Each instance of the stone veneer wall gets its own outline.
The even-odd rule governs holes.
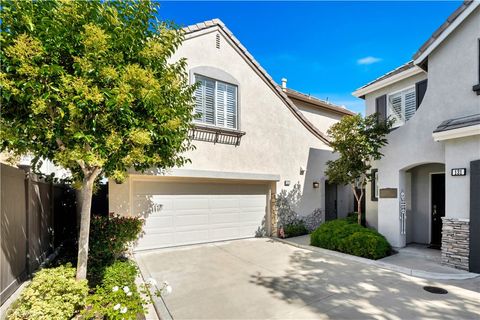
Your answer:
[[[459,269],[465,270],[469,270],[469,219],[453,219],[444,217],[443,219],[442,242],[442,264]]]

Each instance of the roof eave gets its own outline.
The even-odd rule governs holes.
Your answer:
[[[272,89],[277,95],[286,105],[292,113],[300,122],[305,128],[317,138],[329,146],[330,142],[327,136],[308,120],[305,116],[288,97],[286,93],[282,89],[261,66],[241,43],[225,25],[221,20],[217,19],[211,20],[183,28],[185,35],[185,40],[197,36],[193,34],[198,33],[198,35],[210,32],[217,29],[222,32],[224,36],[232,42],[236,47],[240,54],[244,56],[246,61],[257,73]]]
[[[346,116],[347,115],[355,115],[356,113],[352,111],[345,108],[343,108],[339,106],[331,105],[331,106],[326,103],[323,103],[319,101],[315,101],[306,97],[301,96],[301,95],[289,92],[286,92],[287,96],[291,99],[293,99],[301,101],[307,103],[313,107],[314,108],[319,109],[338,114]]]
[[[424,73],[424,70],[416,66],[414,66],[411,68],[374,83],[369,86],[360,88],[352,93],[353,96],[364,99],[366,95],[373,92],[392,84],[397,82],[419,74]]]
[[[464,8],[461,7],[455,11],[462,10],[458,15],[452,14],[454,17],[449,18],[446,22],[444,22],[448,24],[446,27],[441,26],[432,36],[419,50],[413,57],[414,63],[416,65],[422,64],[435,49],[456,29],[476,8],[480,6],[480,1],[477,0],[463,4]],[[436,33],[439,33],[439,35],[435,37]],[[451,22],[450,19],[454,19]]]

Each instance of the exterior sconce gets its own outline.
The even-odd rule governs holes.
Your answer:
[[[320,186],[319,182],[315,181],[313,183],[313,188],[316,188],[314,189],[319,188],[319,184]]]
[[[304,175],[305,173],[305,168],[301,166],[300,169],[300,175]]]
[[[290,180],[285,180],[284,182],[284,186],[290,186]]]

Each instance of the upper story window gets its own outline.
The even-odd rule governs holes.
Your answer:
[[[387,117],[390,117],[396,120],[393,127],[397,127],[401,126],[412,117],[415,113],[417,108],[416,93],[415,87],[413,86],[394,93],[388,95],[387,100]]]
[[[195,112],[201,116],[194,121],[201,123],[229,129],[238,129],[238,108],[237,104],[238,102],[237,95],[238,89],[236,85],[231,84],[202,76],[195,74],[195,81],[199,84],[195,92],[195,97],[196,103],[195,108]]]
[[[474,85],[473,87],[473,91],[474,91],[478,94],[476,95],[480,95],[480,39],[478,39],[478,84]]]

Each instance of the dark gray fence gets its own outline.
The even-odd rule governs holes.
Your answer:
[[[4,302],[20,285],[45,259],[53,250],[57,246],[68,237],[75,233],[76,226],[75,209],[75,192],[67,186],[50,183],[39,180],[35,175],[1,163],[0,172],[0,191],[1,195],[0,204],[0,218],[1,222],[0,237],[1,252],[0,257],[0,305]]]

